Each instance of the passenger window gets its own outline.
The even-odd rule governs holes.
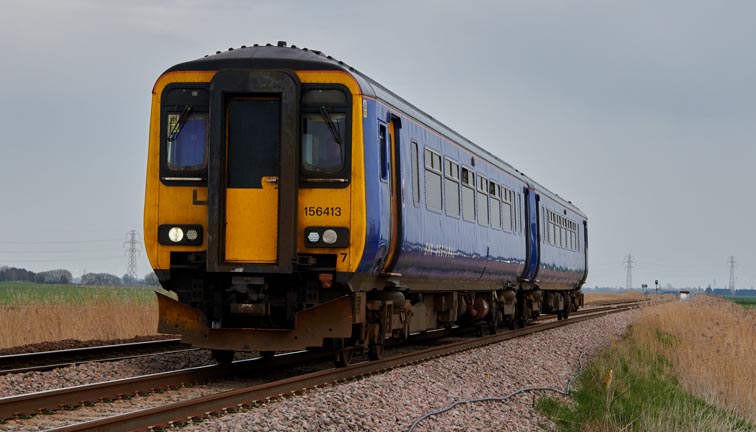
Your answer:
[[[491,181],[489,188],[491,198],[490,203],[490,218],[491,226],[496,229],[501,229],[501,219],[500,215],[501,211],[500,194],[500,186]]]
[[[475,191],[474,187],[475,183],[474,178],[474,174],[470,172],[467,168],[462,168],[462,213],[464,220],[471,221],[475,221]]]
[[[444,194],[447,214],[453,216],[460,216],[460,182],[459,166],[458,164],[446,158],[445,163],[445,169]]]
[[[478,222],[483,225],[489,225],[489,215],[488,186],[488,180],[482,176],[478,176]]]
[[[432,210],[442,210],[442,184],[441,161],[441,156],[425,148],[424,154],[425,158],[425,185],[426,207]]]

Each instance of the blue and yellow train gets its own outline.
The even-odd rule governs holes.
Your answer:
[[[160,332],[180,334],[185,342],[211,350],[218,361],[230,361],[235,351],[275,352],[326,346],[333,350],[337,364],[348,364],[354,352],[367,352],[370,358],[380,358],[387,339],[404,339],[411,333],[465,324],[493,332],[498,326],[516,327],[543,313],[555,313],[562,319],[582,305],[581,287],[587,276],[587,218],[579,209],[350,66],[320,52],[279,43],[275,45],[242,47],[173,66],[159,77],[153,89],[144,217],[145,244],[150,261],[163,287],[177,295],[170,297],[159,294]]]

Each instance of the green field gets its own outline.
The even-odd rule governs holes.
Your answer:
[[[149,302],[154,301],[155,296],[152,287],[99,287],[72,285],[42,284],[26,282],[0,282],[0,305],[38,304],[42,303],[53,304],[83,304],[95,301],[102,301]]]
[[[738,304],[743,306],[748,307],[756,308],[756,297],[751,297],[731,296],[725,296],[725,298]]]

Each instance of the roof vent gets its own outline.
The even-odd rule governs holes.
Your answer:
[[[287,42],[285,41],[278,41],[277,44],[278,47],[285,47],[287,46]]]

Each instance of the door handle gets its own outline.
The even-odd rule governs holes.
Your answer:
[[[277,177],[269,177],[265,179],[265,181],[266,183],[277,184],[279,180],[279,178]]]

